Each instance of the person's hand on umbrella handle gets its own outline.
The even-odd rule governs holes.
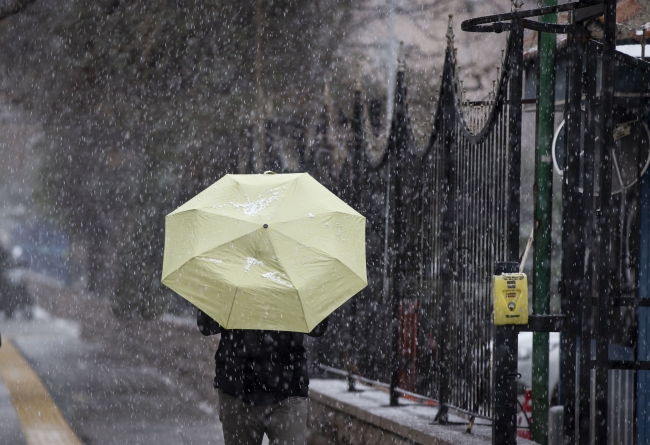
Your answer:
[[[204,313],[201,309],[197,309],[197,324],[198,328],[203,335],[206,336],[214,335],[222,333],[224,330],[222,326],[208,315]]]
[[[327,317],[316,326],[312,331],[308,333],[309,336],[314,337],[320,337],[324,334],[327,329],[328,325],[329,317]]]

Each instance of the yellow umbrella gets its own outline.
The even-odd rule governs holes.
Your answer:
[[[209,315],[227,329],[256,329],[309,332],[328,315],[367,285],[365,254],[365,218],[342,201],[306,173],[294,174],[227,175],[166,216],[165,243],[162,282]]]

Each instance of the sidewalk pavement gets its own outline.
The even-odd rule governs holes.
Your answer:
[[[8,338],[38,375],[71,428],[84,445],[102,444],[113,445],[145,444],[168,445],[187,444],[222,445],[221,425],[212,406],[194,390],[153,368],[127,362],[113,351],[118,345],[105,346],[84,341],[80,337],[78,324],[72,321],[51,317],[42,310],[37,310],[35,320],[0,320],[0,333],[4,342]],[[0,378],[0,444],[36,445],[32,438],[28,443],[25,434],[10,398],[11,387]]]
[[[24,438],[19,420],[10,399],[10,394],[2,379],[0,379],[0,443],[4,444],[27,445]]]

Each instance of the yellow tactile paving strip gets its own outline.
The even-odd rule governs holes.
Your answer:
[[[14,408],[21,423],[26,441],[30,445],[83,445],[71,429],[38,376],[9,340],[3,336],[0,351],[0,376],[4,381],[9,391]]]

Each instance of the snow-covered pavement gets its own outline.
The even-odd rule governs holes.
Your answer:
[[[0,320],[0,330],[5,348],[9,348],[8,339],[37,374],[65,419],[83,444],[151,444],[162,445],[191,444],[220,445],[222,441],[221,426],[211,404],[181,381],[171,379],[152,366],[147,366],[128,360],[110,348],[110,340],[105,343],[85,340],[80,336],[80,325],[75,322],[51,316],[44,311],[37,309],[33,320]],[[33,445],[40,443],[28,435],[29,428],[38,428],[38,423],[29,425],[17,414],[10,395],[16,388],[0,378],[0,444]],[[31,417],[38,419],[40,412]]]

